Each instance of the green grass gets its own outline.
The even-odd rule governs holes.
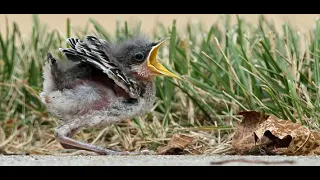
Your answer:
[[[154,28],[153,39],[158,40],[164,37],[171,37],[170,41],[160,50],[159,57],[166,67],[182,76],[183,80],[160,77],[156,79],[158,101],[151,112],[142,117],[136,118],[130,121],[108,127],[102,130],[86,129],[80,132],[76,138],[107,147],[124,150],[132,150],[148,148],[154,150],[167,143],[173,133],[181,132],[198,139],[189,150],[190,153],[220,153],[230,150],[230,140],[235,124],[240,120],[236,113],[245,110],[251,110],[260,111],[275,115],[280,118],[303,124],[313,129],[319,129],[320,108],[319,104],[320,68],[319,59],[320,21],[315,22],[315,29],[310,30],[308,34],[302,34],[297,31],[288,23],[283,24],[282,31],[277,32],[274,24],[261,16],[258,24],[253,25],[238,17],[236,25],[230,24],[230,16],[222,16],[223,25],[213,24],[208,29],[204,29],[202,24],[189,24],[183,29],[177,29],[175,19],[169,28],[160,23]],[[32,33],[23,36],[20,32],[18,23],[5,24],[7,32],[0,34],[0,148],[8,152],[51,153],[61,153],[61,148],[54,139],[53,131],[58,122],[54,118],[49,116],[45,108],[39,99],[38,94],[42,87],[41,71],[47,52],[51,52],[56,56],[63,57],[58,51],[58,47],[66,47],[65,36],[74,36],[82,39],[87,33],[96,33],[99,37],[109,40],[120,41],[135,34],[139,33],[141,24],[131,24],[127,22],[115,22],[117,29],[113,35],[93,19],[89,19],[87,25],[79,29],[72,28],[70,20],[66,18],[66,30],[65,35],[61,34],[56,30],[49,30],[46,25],[39,21],[38,16],[33,16]],[[89,30],[89,26],[93,26],[93,31]]]

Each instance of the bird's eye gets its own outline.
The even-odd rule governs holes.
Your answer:
[[[135,59],[138,61],[142,61],[144,59],[144,55],[140,52],[139,52],[135,54]]]

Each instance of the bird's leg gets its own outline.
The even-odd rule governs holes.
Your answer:
[[[85,150],[94,152],[101,155],[135,155],[142,154],[139,152],[124,152],[107,149],[90,144],[74,140],[72,137],[80,128],[75,123],[71,123],[69,124],[64,124],[56,128],[55,132],[55,136],[57,140],[61,145],[63,147],[66,149],[70,149]]]
[[[77,148],[79,147],[72,146],[68,144],[66,144],[62,142],[59,141],[61,146],[66,149],[73,149],[82,150],[82,149]],[[66,136],[66,137],[71,138],[77,133],[78,129],[79,128],[75,129],[71,129],[70,131]]]

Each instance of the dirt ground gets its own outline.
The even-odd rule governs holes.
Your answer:
[[[50,28],[55,28],[65,34],[66,28],[66,18],[70,18],[73,26],[78,26],[83,27],[89,18],[91,17],[95,19],[108,30],[112,33],[115,29],[116,25],[116,20],[121,20],[122,22],[125,20],[132,22],[142,20],[142,29],[147,33],[152,32],[154,26],[157,21],[161,22],[168,26],[172,24],[173,19],[176,19],[178,28],[183,28],[188,21],[196,22],[194,21],[202,21],[207,27],[212,24],[216,22],[220,14],[40,14],[39,16],[41,21],[48,24]],[[320,14],[266,14],[266,18],[273,20],[277,26],[277,28],[281,28],[281,24],[286,20],[290,21],[290,22],[302,32],[305,32],[314,27],[316,18],[320,16]],[[1,32],[5,32],[5,18],[7,15],[9,22],[13,21],[17,22],[22,32],[25,33],[31,32],[32,18],[31,14],[0,14],[0,28]],[[258,21],[259,14],[242,14],[239,16],[245,17],[247,21],[254,23]],[[232,15],[233,22],[235,23],[236,15]]]

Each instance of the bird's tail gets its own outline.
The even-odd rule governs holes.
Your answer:
[[[46,62],[45,62],[43,70],[43,90],[40,94],[40,98],[44,98],[45,95],[57,89],[57,84],[56,79],[57,81],[55,74],[59,71],[58,68],[57,60],[53,57],[51,53],[48,53],[47,56]]]

